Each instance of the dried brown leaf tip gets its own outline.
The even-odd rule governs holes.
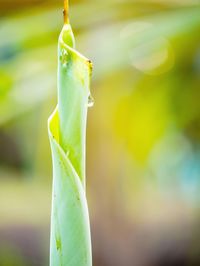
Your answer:
[[[68,0],[64,0],[64,5],[63,14],[64,20],[64,24],[68,24],[69,22],[69,16],[68,9],[69,11],[68,4]]]

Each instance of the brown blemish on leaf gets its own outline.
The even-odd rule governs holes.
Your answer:
[[[91,60],[87,60],[87,63],[91,71],[93,68],[93,64]]]

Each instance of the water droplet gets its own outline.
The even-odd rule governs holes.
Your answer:
[[[88,107],[92,107],[94,104],[94,98],[90,95],[89,94],[88,101]]]
[[[66,50],[64,49],[62,49],[60,55],[60,60],[63,66],[66,67],[68,62],[68,54]]]

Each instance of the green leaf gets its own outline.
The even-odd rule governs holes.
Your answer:
[[[89,218],[85,190],[85,140],[86,122],[88,103],[88,98],[90,94],[89,88],[89,84],[91,73],[91,65],[90,61],[77,52],[74,48],[74,40],[70,25],[64,26],[59,39],[58,52],[58,106],[50,118],[48,126],[53,160],[53,192],[51,226],[50,265],[53,266],[92,266],[91,246]]]

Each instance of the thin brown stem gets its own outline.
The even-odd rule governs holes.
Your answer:
[[[64,20],[64,24],[68,24],[69,22],[69,12],[68,14],[69,10],[69,4],[68,0],[64,0],[64,8],[63,12]]]

